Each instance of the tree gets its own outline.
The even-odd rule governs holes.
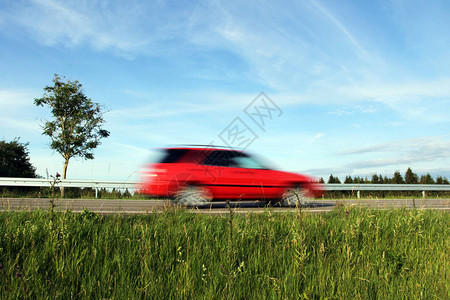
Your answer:
[[[100,140],[109,136],[109,131],[103,129],[102,124],[104,123],[103,114],[103,107],[86,97],[82,90],[82,86],[77,80],[64,82],[56,73],[53,80],[54,85],[44,87],[45,92],[42,98],[33,99],[36,106],[48,106],[51,110],[53,117],[52,121],[45,121],[43,127],[43,135],[49,136],[51,140],[50,147],[60,154],[64,160],[63,174],[62,178],[66,179],[69,160],[74,157],[80,157],[84,159],[94,159],[93,150],[100,145]]]
[[[28,147],[28,143],[20,143],[18,139],[10,142],[6,142],[5,140],[0,141],[0,177],[13,177],[36,178],[37,176],[35,167],[31,164],[27,147]]]
[[[382,183],[382,179],[380,179],[380,178],[376,173],[372,175],[371,183],[374,184],[378,184]]]
[[[432,176],[428,173],[426,175],[422,175],[420,178],[420,184],[434,184],[435,182]]]
[[[354,183],[359,184],[363,184],[368,183],[368,182],[367,178],[363,178],[359,176],[355,176],[353,180]]]
[[[405,175],[405,183],[408,184],[418,184],[419,180],[418,175],[413,172],[412,171],[410,167],[409,167],[406,172]]]
[[[346,176],[346,177],[344,181],[345,184],[352,184],[353,182],[353,180],[351,176],[350,175]]]
[[[400,173],[399,171],[395,171],[394,173],[394,177],[392,179],[392,183],[397,184],[403,184],[404,182],[403,178]]]
[[[328,180],[328,184],[338,183],[339,184],[341,183],[338,177],[335,177],[331,174]]]
[[[447,178],[446,177],[438,176],[436,179],[436,183],[439,184],[449,184],[449,182]]]

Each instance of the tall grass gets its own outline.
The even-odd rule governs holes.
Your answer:
[[[44,211],[22,212],[5,212],[0,214],[0,297],[4,299],[31,298],[51,298],[178,299],[182,298],[209,299],[247,299],[312,298],[349,299],[358,298],[381,299],[404,298],[449,299],[450,273],[448,256],[450,252],[450,219],[448,213],[428,210],[376,210],[342,207],[330,213],[319,215],[296,213],[273,213],[269,210],[263,214],[227,214],[216,216],[190,213],[184,210],[174,209],[144,216],[101,216],[85,211],[79,215],[69,212],[52,214]]]

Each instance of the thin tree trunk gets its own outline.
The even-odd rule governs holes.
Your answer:
[[[66,158],[64,163],[63,174],[62,178],[63,180],[66,179],[67,174],[67,170],[69,162],[69,159]],[[64,198],[64,187],[61,187],[61,197]]]

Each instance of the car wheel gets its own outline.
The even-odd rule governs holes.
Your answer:
[[[211,201],[210,193],[206,189],[199,186],[191,185],[186,185],[178,191],[175,197],[176,203],[185,206],[196,206],[206,204]]]
[[[294,187],[286,189],[282,196],[282,204],[288,206],[303,206],[308,198],[306,194],[305,190],[300,187]]]

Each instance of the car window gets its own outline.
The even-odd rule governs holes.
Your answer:
[[[204,165],[219,166],[225,167],[236,166],[234,161],[233,158],[238,156],[242,154],[241,153],[234,151],[214,150],[216,151],[211,151],[211,153],[207,156],[203,162]]]
[[[183,156],[187,153],[188,149],[167,149],[166,152],[166,154],[160,162],[161,163],[174,163],[176,162]]]
[[[209,150],[204,150],[190,149],[186,154],[182,156],[178,162],[181,163],[188,163],[199,164],[203,161],[204,161],[210,152]]]
[[[243,156],[237,156],[233,158],[232,157],[233,164],[237,166],[238,167],[252,169],[267,169],[267,167],[263,165],[252,157],[245,155],[241,155]]]

